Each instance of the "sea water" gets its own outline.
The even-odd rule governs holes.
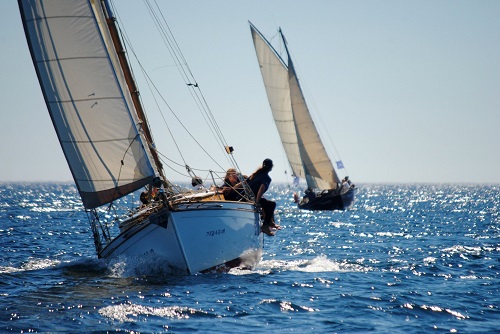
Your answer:
[[[500,332],[500,185],[359,185],[354,207],[347,211],[311,212],[298,210],[292,201],[292,189],[285,185],[274,185],[265,196],[278,202],[277,214],[283,229],[273,237],[266,237],[262,262],[253,270],[233,270],[228,273],[218,273],[177,276],[167,272],[161,262],[154,258],[130,259],[108,262],[96,258],[90,227],[75,187],[71,184],[18,184],[0,184],[0,332],[60,332],[83,333],[94,332],[251,333],[262,332],[285,333],[491,333]],[[130,207],[137,205],[139,198],[123,198],[122,205]]]

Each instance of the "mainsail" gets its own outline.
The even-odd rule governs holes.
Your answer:
[[[151,182],[157,173],[154,163],[130,94],[126,87],[124,75],[120,67],[118,57],[113,45],[100,4],[92,1],[38,0],[21,0],[19,4],[30,50],[37,74],[41,83],[43,94],[61,145],[85,207],[91,209],[110,202],[138,189]]]
[[[280,29],[280,35],[283,41],[287,55],[287,62],[285,62],[272,46],[255,27],[250,23],[253,40],[260,68],[273,116],[288,160],[295,176],[306,179],[308,186],[312,188],[329,189],[336,189],[339,182],[338,176],[330,160],[308,109],[287,47],[285,39]]]

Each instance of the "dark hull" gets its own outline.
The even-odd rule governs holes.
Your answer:
[[[345,210],[353,204],[355,196],[355,188],[351,188],[348,192],[342,195],[338,193],[338,190],[326,190],[318,194],[314,199],[310,200],[306,203],[302,202],[298,204],[299,209],[310,210]]]

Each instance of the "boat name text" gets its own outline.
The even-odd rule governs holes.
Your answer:
[[[217,230],[207,231],[207,237],[211,237],[219,235],[225,234],[225,229],[221,229]]]

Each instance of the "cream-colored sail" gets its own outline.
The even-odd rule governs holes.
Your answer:
[[[149,183],[156,174],[147,143],[141,131],[141,124],[136,113],[122,73],[116,53],[112,45],[108,30],[104,28],[105,22],[100,5],[95,7],[92,1],[41,0],[36,1],[22,0],[20,6],[28,42],[35,67],[52,120],[62,147],[85,207],[94,208],[114,200],[140,188]]]
[[[330,160],[309,112],[290,56],[287,49],[287,64],[270,44],[255,27],[250,23],[254,44],[264,83],[275,122],[293,173],[298,177],[305,178],[309,187],[324,189],[335,189],[340,180]],[[286,48],[286,42],[280,30],[281,36]]]
[[[258,60],[269,102],[272,112],[285,152],[293,173],[300,178],[306,178],[303,167],[299,151],[298,140],[293,117],[287,66],[271,46],[254,26],[250,24],[253,39]]]

